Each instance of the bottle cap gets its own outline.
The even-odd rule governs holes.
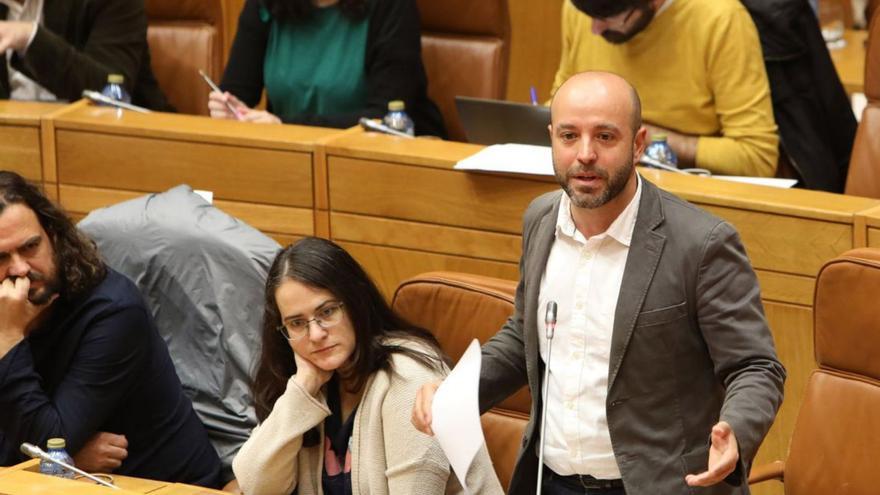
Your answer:
[[[405,109],[405,105],[404,101],[400,100],[393,100],[388,103],[388,110],[391,111],[401,111]]]
[[[666,141],[668,136],[664,133],[657,133],[652,135],[652,139],[651,137],[652,142],[662,141]]]
[[[47,442],[47,447],[50,449],[62,449],[66,447],[66,442],[64,438],[50,438]]]
[[[120,74],[109,74],[107,79],[108,83],[117,84],[122,84],[124,81],[124,76]]]

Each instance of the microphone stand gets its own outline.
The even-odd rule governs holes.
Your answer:
[[[536,494],[542,494],[543,465],[547,408],[549,384],[549,378],[553,336],[554,336],[557,319],[557,303],[554,301],[548,301],[545,316],[545,335],[547,339],[547,359],[544,374],[542,389],[542,407],[540,433],[537,485]]]
[[[118,490],[121,489],[115,485],[90,474],[62,461],[52,458],[48,454],[38,447],[29,443],[22,443],[20,447],[21,452],[32,458],[36,458],[59,465],[64,468],[74,472],[91,480],[103,486]]]

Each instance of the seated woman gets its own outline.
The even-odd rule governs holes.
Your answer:
[[[252,389],[259,424],[233,460],[233,469],[243,494],[289,494],[296,488],[298,495],[358,493],[365,494],[440,494],[461,489],[435,439],[417,432],[409,420],[418,387],[441,377],[447,370],[436,340],[426,331],[410,326],[393,312],[359,264],[337,244],[318,238],[306,238],[284,249],[276,258],[268,274],[261,352]],[[473,493],[503,493],[484,446],[477,455],[466,480]]]
[[[343,128],[356,125],[360,117],[380,118],[386,114],[389,101],[404,100],[407,114],[414,120],[416,134],[445,137],[442,118],[437,107],[427,96],[427,81],[421,58],[419,17],[416,0],[247,0],[240,15],[238,29],[221,85],[224,93],[212,92],[209,98],[210,116],[266,123],[289,123]],[[259,101],[265,86],[269,112],[252,109]],[[226,105],[230,102],[237,116]]]

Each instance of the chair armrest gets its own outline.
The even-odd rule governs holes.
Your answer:
[[[784,470],[785,464],[781,461],[774,461],[770,463],[752,467],[748,480],[749,484],[755,484],[770,480],[776,480],[783,481],[784,477]]]

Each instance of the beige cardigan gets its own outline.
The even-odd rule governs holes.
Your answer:
[[[442,376],[399,352],[392,355],[393,371],[378,371],[369,379],[357,410],[351,442],[352,464],[352,490],[355,495],[394,495],[460,493],[461,488],[436,440],[415,430],[410,420],[417,391],[423,384],[439,380]],[[316,398],[300,387],[291,377],[284,392],[264,422],[256,427],[233,460],[233,470],[243,493],[247,495],[277,494],[288,495],[298,486],[298,495],[323,494],[321,486],[323,460],[323,420],[331,414],[324,396]],[[484,445],[477,454],[466,479],[472,494],[504,494]],[[302,448],[303,433],[320,424],[322,441],[318,446]]]

